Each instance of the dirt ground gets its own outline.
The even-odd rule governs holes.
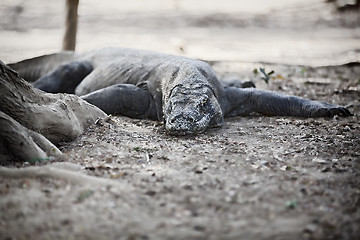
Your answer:
[[[250,12],[238,14],[236,9],[209,6],[200,12],[198,5],[190,7],[188,1],[166,1],[176,5],[168,5],[159,0],[152,0],[151,11],[138,10],[136,3],[122,7],[121,15],[114,14],[116,7],[102,6],[95,10],[94,0],[84,3],[81,13],[78,47],[79,51],[110,45],[143,48],[205,59],[210,63],[221,78],[232,79],[253,80],[257,87],[346,106],[355,114],[351,117],[307,119],[259,116],[227,118],[222,128],[212,129],[198,136],[174,137],[166,134],[162,123],[116,116],[95,123],[75,141],[61,144],[60,148],[64,154],[63,158],[34,163],[0,163],[7,168],[0,168],[0,239],[284,239],[359,239],[360,235],[360,76],[360,63],[345,64],[360,60],[360,29],[358,13],[349,13],[345,16],[329,11],[321,1],[313,5],[301,5],[300,12],[309,14],[299,20],[298,3],[275,10],[264,3],[263,8],[249,6]],[[57,1],[15,1],[6,0],[0,3],[1,16],[11,16],[0,20],[2,53],[1,60],[9,62],[58,50],[61,40],[61,29],[56,27],[62,16]],[[259,67],[276,71],[268,85],[252,70]],[[23,178],[11,178],[12,171],[23,171]],[[105,34],[98,34],[89,39],[93,29]],[[34,12],[41,15],[46,22],[33,17]]]

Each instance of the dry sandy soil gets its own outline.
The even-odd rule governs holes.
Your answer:
[[[253,80],[257,87],[347,106],[355,115],[347,118],[309,119],[257,116],[228,118],[222,128],[212,129],[202,135],[187,137],[166,136],[162,123],[116,116],[96,123],[74,142],[61,144],[60,148],[64,154],[63,158],[34,163],[0,163],[6,167],[0,169],[0,239],[360,239],[360,114],[360,63],[345,64],[359,60],[359,15],[351,13],[345,16],[332,12],[320,2],[313,5],[289,6],[275,10],[269,6],[240,14],[233,8],[206,8],[202,12],[199,6],[188,7],[189,1],[170,1],[173,5],[167,5],[160,1],[153,1],[152,11],[138,10],[139,5],[123,5],[121,15],[114,14],[114,8],[103,6],[96,9],[95,1],[88,1],[82,5],[78,46],[80,51],[110,45],[144,48],[201,58],[209,61],[221,78],[230,79],[235,77],[244,80]],[[60,46],[61,30],[56,26],[63,15],[54,1],[6,1],[0,2],[1,24],[2,61],[9,62],[54,51]],[[268,85],[252,70],[259,67],[276,71]],[[11,178],[12,171],[22,171],[22,178]],[[105,35],[97,34],[89,39],[94,29]],[[35,11],[43,20],[33,16]],[[125,33],[120,40],[119,33]]]

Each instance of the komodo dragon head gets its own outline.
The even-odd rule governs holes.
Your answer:
[[[208,86],[201,84],[196,84],[189,87],[179,84],[173,88],[168,99],[165,104],[164,109],[165,130],[171,135],[185,135],[198,134],[203,132],[210,127],[219,127],[223,125],[224,117],[219,102],[210,86]]]

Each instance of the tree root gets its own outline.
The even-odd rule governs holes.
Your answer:
[[[55,145],[65,141],[71,141],[83,133],[84,129],[97,120],[108,116],[98,108],[73,95],[63,94],[52,94],[46,93],[34,88],[24,80],[19,78],[18,74],[0,61],[0,123],[0,161],[5,158],[12,158],[13,160],[26,161],[37,159],[44,159],[50,156],[61,156],[60,152]]]
[[[1,152],[3,156],[12,155],[15,161],[16,159],[25,160],[31,162],[48,158],[48,156],[53,156],[58,157],[62,154],[58,148],[43,136],[33,131],[26,128],[10,117],[4,113],[0,111],[0,123],[1,129],[0,134],[2,146],[4,146]]]

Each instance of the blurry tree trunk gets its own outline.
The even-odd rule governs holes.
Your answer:
[[[78,21],[78,8],[79,0],[66,0],[66,13],[65,28],[65,32],[63,41],[63,45],[62,49],[65,50],[75,50],[76,42],[77,27]]]
[[[52,94],[46,93],[34,88],[24,80],[19,78],[18,74],[0,61],[0,161],[5,158],[21,161],[27,161],[54,155],[57,156],[62,153],[54,146],[61,142],[73,140],[81,134],[85,128],[94,123],[96,119],[106,117],[106,114],[96,107],[91,105],[74,95],[62,94]]]

